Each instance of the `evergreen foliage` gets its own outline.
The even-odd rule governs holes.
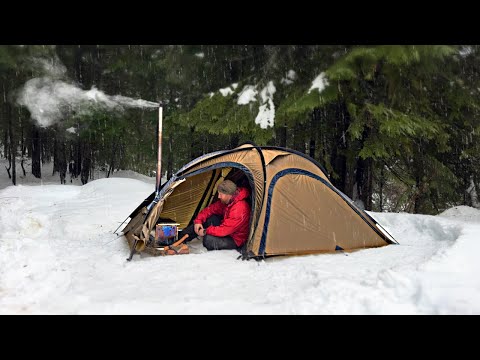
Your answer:
[[[92,45],[25,46],[2,45],[0,49],[0,156],[8,160],[7,176],[16,182],[15,164],[21,163],[22,169],[41,177],[41,164],[52,160],[61,182],[65,183],[65,170],[73,177],[81,176],[84,183],[92,179],[93,168],[99,168],[109,176],[118,169],[128,169],[152,176],[156,168],[157,148],[157,112],[155,108],[126,108],[109,111],[93,108],[89,111],[71,112],[52,126],[44,128],[30,118],[30,112],[15,101],[27,80],[44,77],[71,84],[83,91],[95,89],[111,96],[115,95],[161,103],[163,110],[162,168],[169,176],[187,162],[207,152],[232,148],[248,141],[263,145],[286,146],[308,154],[324,165],[335,186],[370,210],[436,213],[456,204],[476,205],[474,193],[480,191],[480,111],[478,101],[480,93],[480,46],[410,45],[353,46],[329,45]],[[274,114],[273,126],[262,128],[257,123],[264,108]],[[251,91],[249,101],[238,102],[247,89]],[[32,169],[24,169],[26,160],[30,160]]]

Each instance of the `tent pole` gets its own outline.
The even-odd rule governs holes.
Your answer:
[[[158,141],[157,162],[156,183],[156,194],[158,195],[160,189],[161,181],[161,171],[162,149],[162,116],[163,110],[162,106],[159,106],[159,110],[158,131]]]

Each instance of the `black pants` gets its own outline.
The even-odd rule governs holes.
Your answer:
[[[205,235],[203,238],[203,244],[205,248],[210,251],[213,250],[237,249],[237,246],[235,242],[232,237],[228,236],[224,237],[218,237],[210,235]],[[202,224],[205,229],[212,225],[215,226],[219,226],[223,218],[217,215],[212,215]],[[189,234],[189,236],[186,240],[186,242],[190,241],[197,237],[197,235],[194,230],[194,223],[183,230],[179,236],[181,237],[185,235],[185,234]]]

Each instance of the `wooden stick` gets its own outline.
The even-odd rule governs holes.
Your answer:
[[[176,242],[169,246],[177,246],[184,242],[189,236],[189,234],[185,234],[183,237]]]

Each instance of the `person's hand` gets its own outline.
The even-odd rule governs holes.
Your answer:
[[[201,224],[194,224],[194,230],[197,235],[202,236],[204,235],[202,235],[204,228],[203,230],[203,225]]]

